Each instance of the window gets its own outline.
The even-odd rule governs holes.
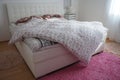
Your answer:
[[[109,15],[116,16],[116,17],[120,16],[120,0],[111,0],[110,8],[109,13]]]

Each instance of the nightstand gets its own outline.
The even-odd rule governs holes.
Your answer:
[[[76,19],[76,15],[74,14],[64,14],[64,17],[69,20],[75,20]]]

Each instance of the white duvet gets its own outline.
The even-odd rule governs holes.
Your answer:
[[[57,42],[61,44],[66,48],[71,51],[72,55],[73,54],[81,61],[82,65],[87,65],[90,60],[91,57],[102,40],[105,31],[106,33],[107,29],[103,27],[102,23],[98,22],[82,22],[71,20],[70,21],[66,20],[48,20],[48,21],[37,19],[35,18],[28,22],[28,23],[16,26],[18,27],[12,36],[10,43],[15,43],[15,42],[20,40],[24,37],[36,37],[45,39]]]

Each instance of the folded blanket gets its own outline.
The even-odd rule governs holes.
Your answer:
[[[83,65],[87,65],[90,60],[91,57],[102,40],[104,33],[107,29],[103,27],[102,23],[98,22],[82,22],[71,20],[70,21],[66,20],[47,21],[41,20],[35,19],[37,20],[35,20],[31,21],[23,25],[18,27],[16,31],[14,33],[10,41],[10,43],[15,43],[15,42],[20,40],[24,37],[34,37],[41,38],[57,42],[61,44],[66,48],[71,51],[71,53],[75,55],[83,64]]]

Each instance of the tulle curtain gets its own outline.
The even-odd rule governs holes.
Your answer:
[[[109,6],[108,10],[109,8],[108,13],[108,21],[109,25],[108,23],[109,27],[108,26],[109,29],[109,34],[108,35],[110,39],[115,41],[120,42],[120,0],[110,0],[109,5]]]

